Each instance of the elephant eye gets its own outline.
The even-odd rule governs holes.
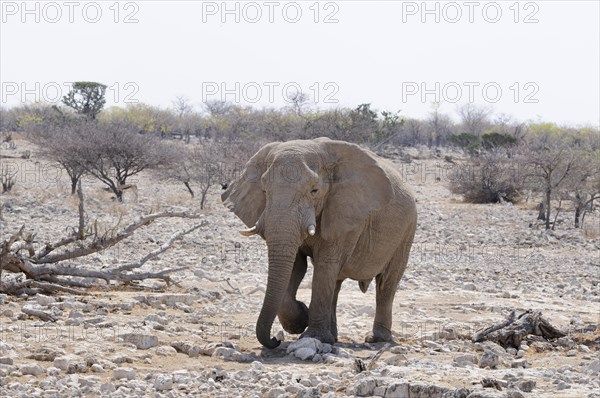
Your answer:
[[[315,188],[311,190],[311,192],[312,194],[316,194],[319,190],[318,188]]]

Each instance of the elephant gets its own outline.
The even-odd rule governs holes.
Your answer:
[[[224,205],[234,212],[248,228],[240,232],[246,236],[259,235],[266,241],[268,256],[268,273],[265,296],[256,326],[256,337],[263,346],[273,349],[280,345],[280,340],[271,336],[271,329],[276,316],[286,332],[315,338],[325,343],[335,344],[338,336],[336,312],[337,299],[343,280],[350,278],[357,281],[363,293],[367,291],[371,281],[376,279],[376,310],[372,330],[366,337],[367,342],[391,341],[392,307],[397,286],[405,271],[417,224],[416,199],[404,182],[402,176],[392,163],[355,144],[322,138],[269,143],[263,147],[248,161],[239,177],[228,186],[221,196]],[[314,264],[310,307],[296,299],[297,290],[306,273],[308,256]]]

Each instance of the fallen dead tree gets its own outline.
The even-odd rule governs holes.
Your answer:
[[[89,286],[74,277],[103,279],[108,285],[112,281],[128,284],[134,281],[149,279],[163,279],[168,285],[174,283],[169,274],[188,268],[182,267],[154,272],[137,272],[144,264],[167,250],[180,238],[208,224],[205,220],[173,235],[161,246],[137,261],[115,265],[108,269],[101,270],[85,268],[73,263],[73,260],[100,252],[116,245],[132,235],[136,230],[152,223],[157,219],[175,217],[195,219],[203,219],[202,215],[185,212],[162,212],[144,216],[119,230],[115,228],[100,232],[96,222],[89,225],[85,223],[82,188],[80,184],[78,188],[79,204],[79,226],[70,235],[54,243],[47,243],[37,250],[34,246],[35,233],[25,233],[25,226],[2,243],[0,250],[0,293],[15,294],[28,294],[65,292],[76,294],[84,294],[83,290],[77,289]],[[13,273],[23,277],[3,278],[3,273]]]
[[[3,243],[0,249],[0,292],[11,294],[35,294],[41,292],[51,293],[64,292],[80,294],[84,291],[75,289],[88,286],[72,277],[98,278],[104,280],[107,284],[113,281],[124,283],[148,279],[162,279],[168,284],[173,282],[169,274],[188,268],[182,267],[155,272],[134,272],[147,262],[169,249],[178,239],[209,223],[204,220],[183,231],[175,233],[163,245],[146,255],[138,261],[116,265],[108,269],[99,270],[80,267],[70,261],[111,248],[133,234],[135,230],[148,225],[159,218],[178,217],[198,219],[203,216],[184,212],[164,212],[149,215],[140,218],[109,237],[96,235],[92,239],[80,240],[79,232],[75,232],[70,236],[50,244],[46,244],[39,250],[33,250],[33,234],[24,234],[24,227]],[[16,279],[3,281],[2,273],[24,273],[25,280]]]
[[[513,310],[506,320],[477,332],[473,335],[473,342],[479,342],[487,340],[492,341],[505,348],[509,347],[518,348],[525,337],[529,335],[534,335],[542,337],[549,340],[566,336],[567,334],[552,325],[543,317],[540,311],[529,310],[517,316]]]

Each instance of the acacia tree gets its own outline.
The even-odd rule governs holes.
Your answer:
[[[86,139],[82,132],[86,130],[88,119],[74,114],[64,109],[47,106],[40,105],[23,109],[19,120],[22,128],[27,131],[29,139],[38,145],[45,156],[61,165],[69,177],[71,188],[71,194],[75,194],[79,180],[85,171],[76,158],[75,155]]]
[[[573,148],[565,134],[551,130],[542,130],[535,133],[522,148],[519,161],[526,177],[526,181],[533,191],[542,193],[544,197],[545,223],[545,229],[551,229],[551,200],[559,194],[568,189],[580,165],[579,159],[581,152]]]
[[[265,143],[259,142],[229,142],[207,141],[192,147],[179,145],[174,143],[166,150],[171,161],[159,169],[163,178],[172,179],[183,183],[192,198],[196,197],[196,189],[199,193],[200,208],[204,210],[210,189],[220,183],[225,184],[234,179],[241,172],[243,165],[249,157]]]
[[[76,112],[87,117],[92,120],[96,119],[96,117],[102,110],[106,102],[105,97],[105,93],[107,86],[103,84],[95,82],[83,82],[74,82],[71,90],[62,99],[63,104],[71,108]]]
[[[128,186],[126,180],[144,170],[159,166],[169,160],[162,148],[162,142],[156,137],[140,134],[131,126],[123,123],[112,121],[113,122],[86,123],[85,139],[77,149],[74,155],[76,160],[86,172],[102,181],[116,196],[119,201],[123,201],[123,192]]]
[[[382,111],[381,114],[383,118],[381,121],[380,126],[375,133],[374,141],[371,145],[372,149],[376,150],[380,148],[384,145],[392,141],[400,132],[403,125],[405,121],[400,117],[400,111],[395,112],[387,111]]]
[[[463,132],[478,137],[480,137],[484,130],[489,124],[489,118],[492,112],[492,109],[488,107],[481,107],[471,103],[467,103],[456,109],[461,121]]]
[[[451,132],[453,124],[449,116],[440,112],[441,103],[435,101],[432,105],[432,109],[426,121],[430,131],[427,137],[428,145],[437,147],[446,142],[446,138]]]
[[[80,148],[86,139],[81,132],[86,130],[85,124],[76,122],[66,126],[62,129],[57,129],[50,139],[45,139],[43,147],[49,157],[61,165],[69,177],[72,196],[76,193],[78,184],[81,178],[85,174],[85,169],[74,155]]]
[[[365,103],[366,104],[361,104],[356,108],[350,112],[350,117],[352,121],[351,133],[352,137],[351,141],[358,143],[362,143],[367,142],[374,137],[378,128],[377,113],[370,108],[371,104]]]

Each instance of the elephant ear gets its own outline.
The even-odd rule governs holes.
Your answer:
[[[265,209],[266,203],[266,197],[261,184],[261,178],[266,169],[266,158],[270,152],[279,143],[270,143],[261,148],[247,163],[240,177],[235,181],[222,193],[221,198],[225,206],[235,213],[244,223],[248,227],[254,226]]]
[[[357,145],[339,141],[321,140],[332,160],[329,168],[330,188],[322,213],[320,227],[323,240],[335,240],[344,234],[364,226],[370,214],[383,208],[391,199],[393,195],[393,188],[390,180],[373,153],[361,148]]]

